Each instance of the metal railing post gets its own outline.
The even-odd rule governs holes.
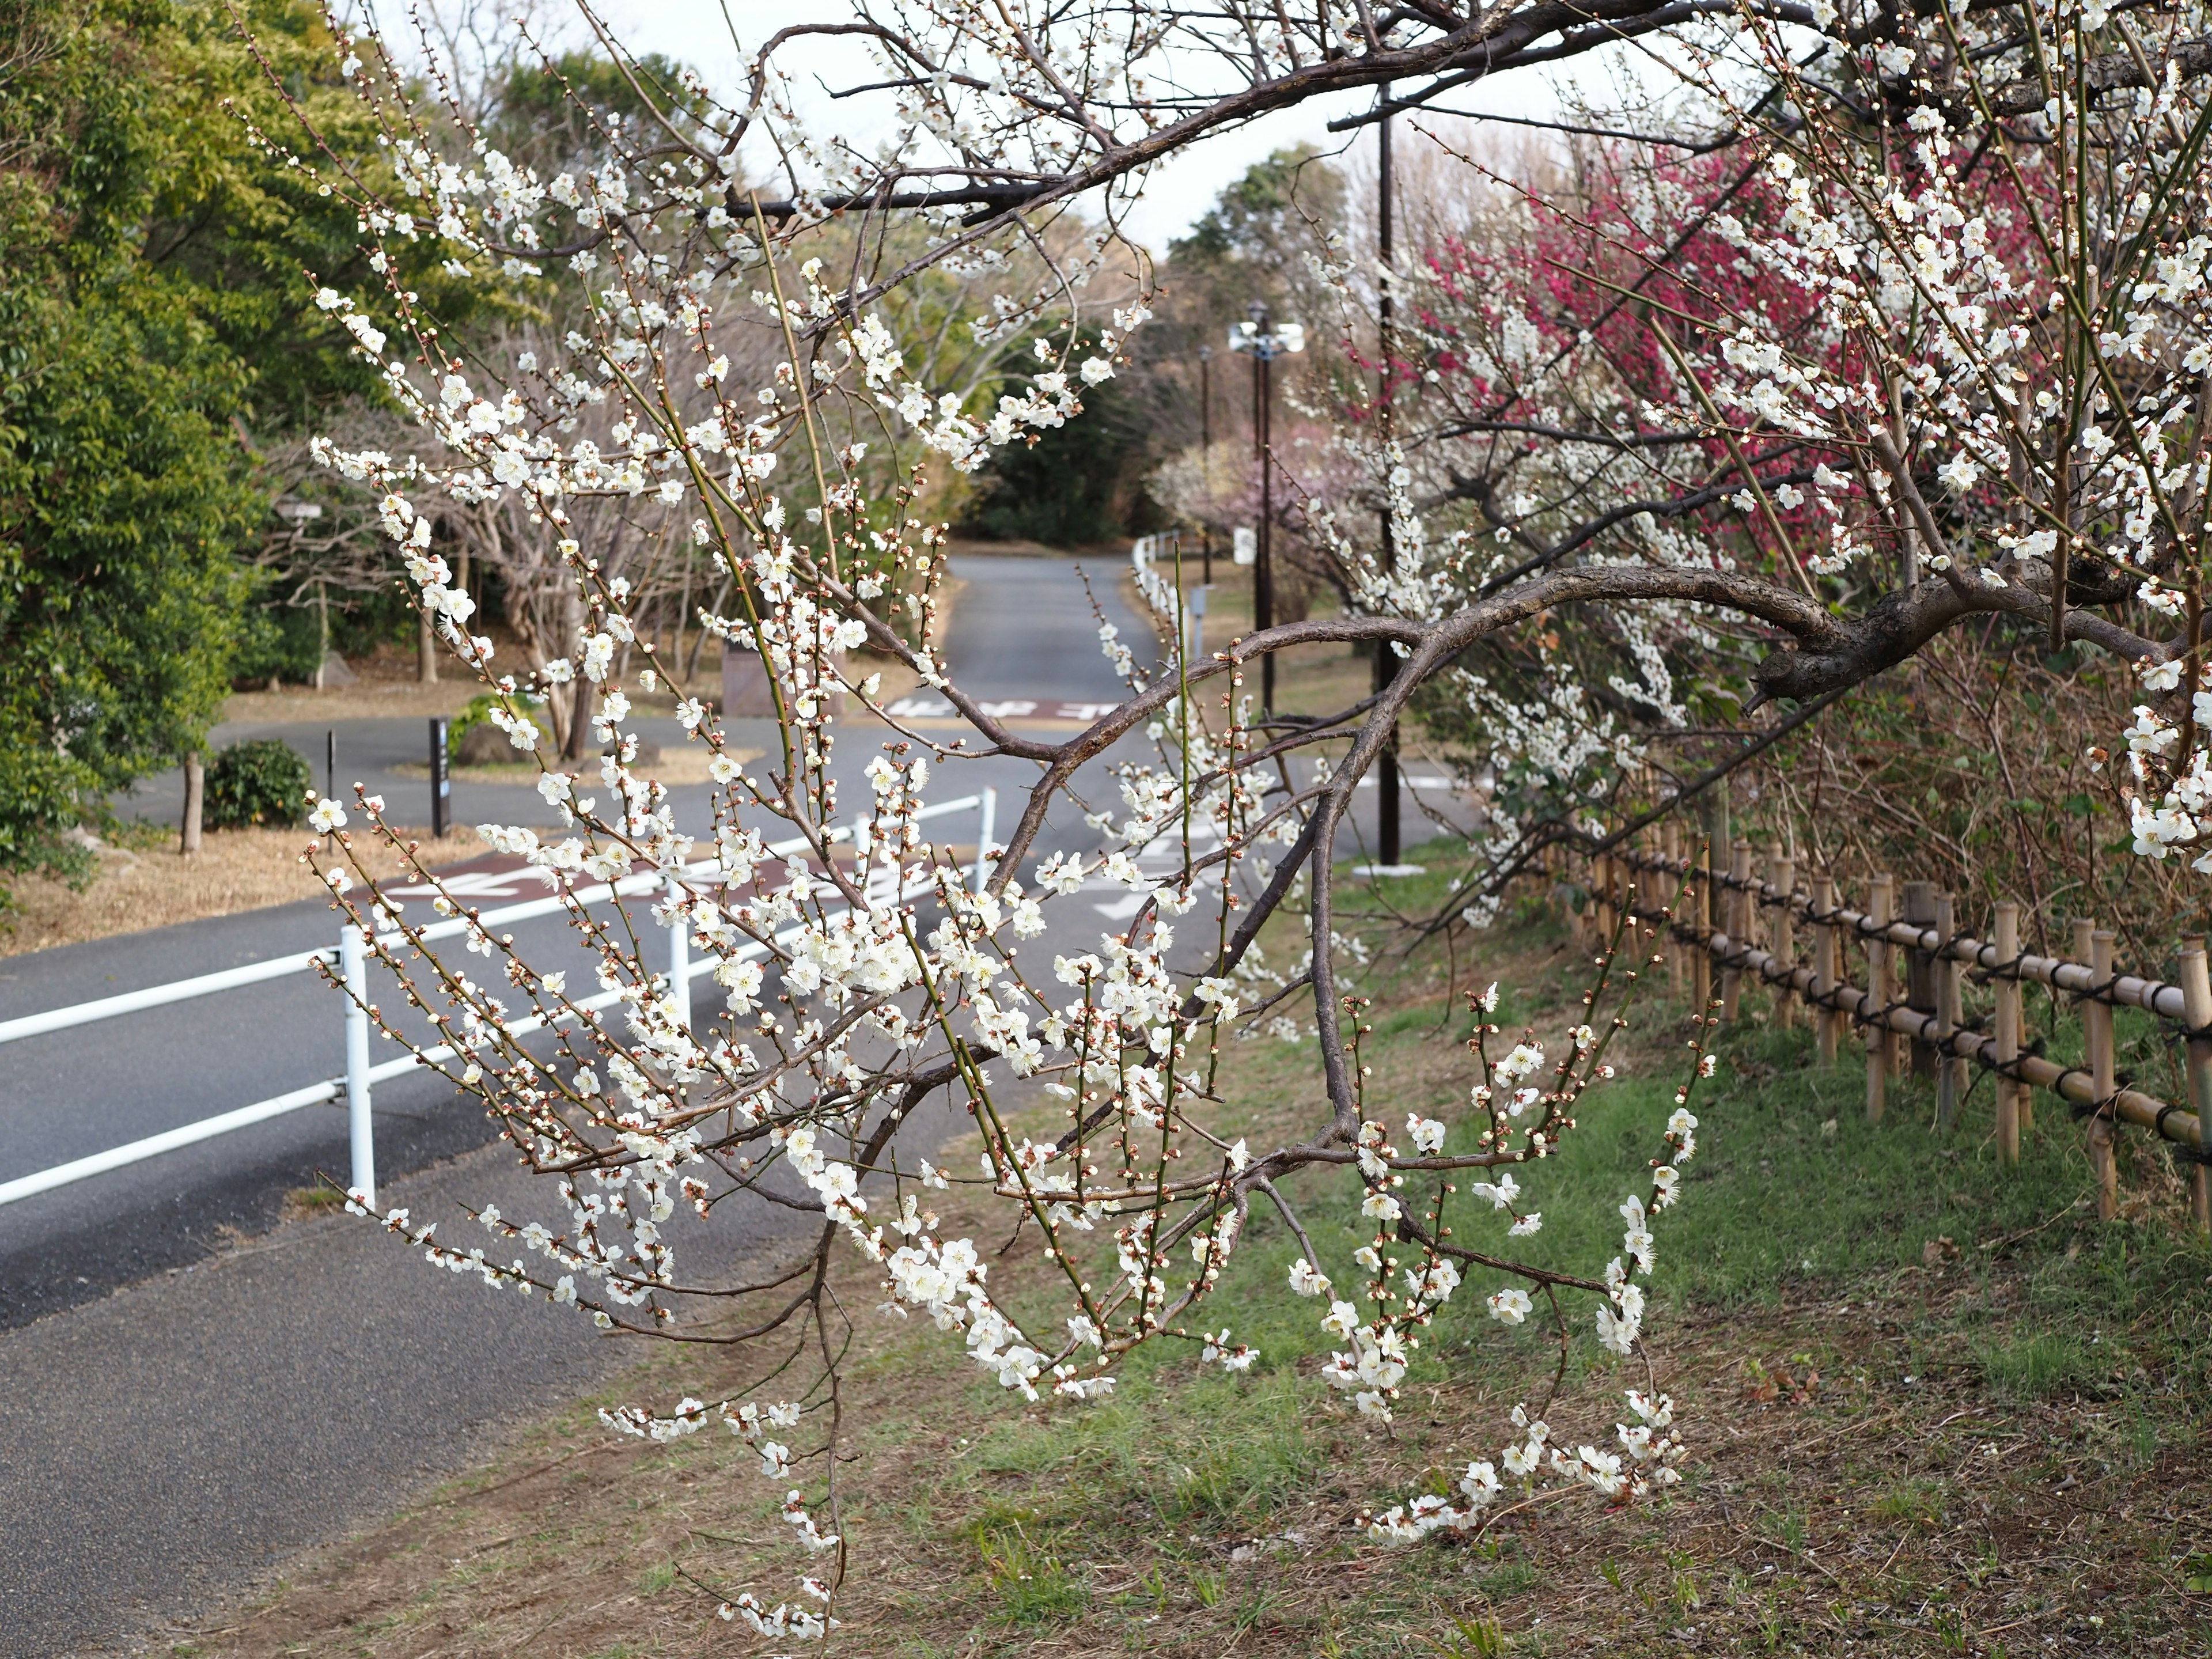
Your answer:
[[[680,872],[671,872],[668,879],[669,901],[676,914],[671,930],[669,967],[670,994],[678,1023],[688,1031],[692,1021],[690,968],[688,894]]]
[[[367,961],[363,931],[349,922],[342,927],[340,948],[341,967],[349,994],[346,1018],[345,1082],[351,1157],[351,1188],[371,1210],[377,1201],[371,1103]]]
[[[994,787],[987,786],[981,790],[979,806],[979,835],[973,879],[974,890],[980,893],[985,889],[989,874],[989,859],[990,845],[995,829],[997,792]]]

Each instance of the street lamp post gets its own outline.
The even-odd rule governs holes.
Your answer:
[[[1255,301],[1248,320],[1232,326],[1229,338],[1231,349],[1250,354],[1254,362],[1254,420],[1255,451],[1260,465],[1261,497],[1255,573],[1254,630],[1262,633],[1273,625],[1272,539],[1271,366],[1275,358],[1304,351],[1304,331],[1301,325],[1286,321],[1271,327],[1266,303]],[[1274,700],[1274,665],[1272,653],[1262,653],[1261,708],[1263,715],[1272,715]]]
[[[1210,346],[1201,344],[1198,349],[1201,388],[1201,481],[1210,507],[1211,501],[1210,453],[1211,432],[1210,362],[1214,353]],[[1210,586],[1212,579],[1211,565],[1212,553],[1210,522],[1201,517],[1200,526],[1203,567],[1202,585]]]
[[[1392,399],[1394,296],[1393,173],[1391,123],[1387,112],[1379,124],[1378,250],[1382,275],[1378,298],[1378,354],[1380,360],[1379,423],[1386,454],[1394,433]],[[1377,768],[1377,863],[1385,867],[1398,866],[1402,857],[1397,732],[1395,723],[1379,756]],[[1388,690],[1395,677],[1398,663],[1388,641],[1376,641],[1372,686],[1378,696]],[[1395,531],[1387,486],[1381,514],[1382,562],[1386,571],[1395,570]],[[1379,90],[1387,110],[1390,90],[1387,82]]]

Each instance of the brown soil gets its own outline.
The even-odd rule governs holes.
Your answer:
[[[207,832],[200,854],[188,860],[176,853],[173,839],[144,851],[104,848],[98,854],[100,873],[83,889],[49,877],[18,877],[9,882],[19,909],[0,923],[0,957],[218,915],[223,915],[313,896],[322,890],[319,880],[299,859],[313,837],[307,830],[261,828]],[[443,842],[426,846],[425,857],[435,865],[459,860],[484,849],[472,830],[457,827]],[[399,854],[362,837],[357,846],[378,878],[399,872]]]
[[[638,762],[634,770],[671,787],[701,784],[710,781],[709,767],[714,753],[702,743],[688,741],[664,747],[659,760]],[[453,766],[450,775],[458,781],[534,785],[545,769],[530,760],[508,763]],[[760,749],[731,745],[721,752],[741,765],[758,758],[763,751]],[[430,772],[428,764],[410,763],[389,769],[401,776],[427,779]],[[599,763],[595,757],[586,763],[586,774],[595,773]]]

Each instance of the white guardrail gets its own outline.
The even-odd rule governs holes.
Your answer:
[[[340,1076],[1,1183],[0,1205],[10,1203],[343,1096],[349,1114],[352,1188],[375,1198],[374,1150],[370,1104],[373,1085],[454,1057],[447,1043],[379,1064],[370,1064],[367,941],[361,927],[346,923],[338,945],[0,1022],[0,1045],[313,969],[335,961],[347,986],[345,1072]],[[571,901],[589,904],[695,884],[720,869],[711,859],[666,872],[653,872],[433,925],[416,934],[423,943],[562,911]],[[916,822],[974,810],[980,818],[973,883],[979,890],[988,874],[988,856],[995,826],[996,790],[987,787],[979,793],[923,807],[915,814]],[[690,981],[717,966],[719,957],[690,958],[688,927],[672,927],[668,975],[683,1018],[690,1020]],[[612,991],[574,1004],[580,1013],[613,1006],[622,994]],[[510,1033],[526,1035],[550,1023],[546,1016],[529,1016],[508,1025]],[[803,837],[771,845],[771,857],[789,857],[809,845]],[[766,955],[766,947],[755,941],[737,952],[741,958]],[[832,841],[849,839],[848,830],[831,831]]]

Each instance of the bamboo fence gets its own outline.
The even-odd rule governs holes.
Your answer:
[[[2212,984],[2202,942],[2179,952],[2178,984],[2117,971],[2113,934],[2084,918],[2073,921],[2069,958],[2023,952],[2017,903],[1994,903],[1986,940],[1960,928],[1953,896],[1926,884],[1874,876],[1860,908],[1843,902],[1829,873],[1799,874],[1790,859],[1735,841],[1724,869],[1715,867],[1708,848],[1685,858],[1676,827],[1666,826],[1660,850],[1617,849],[1595,857],[1582,921],[1598,939],[1609,939],[1622,912],[1664,928],[1670,983],[1723,1022],[1741,1018],[1747,989],[1765,987],[1778,1024],[1811,1019],[1821,1061],[1833,1065],[1848,1042],[1863,1049],[1868,1120],[1882,1120],[1889,1083],[1909,1068],[1936,1081],[1939,1127],[1956,1124],[1976,1068],[1996,1077],[1995,1135],[2002,1163],[2017,1163],[2039,1090],[2056,1096],[2085,1124],[2101,1218],[2111,1220],[2118,1208],[2116,1135],[2127,1125],[2169,1142],[2191,1166],[2192,1209],[2198,1227],[2212,1226]],[[2137,1008],[2171,1025],[2186,1048],[2187,1104],[2168,1103],[2130,1085],[2115,1066],[2113,1012]],[[2047,1058],[2024,1020],[2023,988],[2048,987],[2054,1005],[2078,1009],[2085,1064],[2073,1066]],[[1993,1006],[1969,1019],[1963,992],[1969,979],[1992,990]],[[1866,984],[1847,982],[1846,954],[1860,946]],[[1654,902],[1639,875],[1659,876],[1673,891]]]

